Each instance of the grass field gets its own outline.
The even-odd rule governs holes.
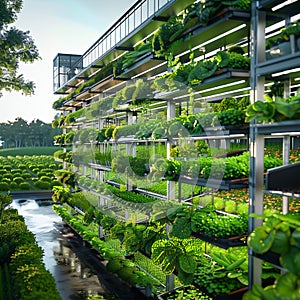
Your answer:
[[[12,156],[18,156],[16,155],[23,156],[44,155],[53,155],[54,152],[59,148],[55,147],[23,147],[21,148],[16,148],[0,149],[0,156],[5,156],[3,157]]]

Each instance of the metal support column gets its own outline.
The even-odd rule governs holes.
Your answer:
[[[284,136],[283,139],[283,151],[282,149],[283,155],[283,165],[288,165],[289,163],[290,145],[290,136]],[[282,212],[283,214],[287,214],[289,210],[289,197],[285,196],[283,196],[282,199]]]
[[[250,168],[249,179],[249,214],[253,213],[262,214],[263,212],[264,178],[264,137],[257,134],[255,121],[250,123],[250,160],[249,164]],[[263,100],[264,92],[264,77],[257,77],[256,66],[259,62],[265,61],[265,34],[266,16],[265,12],[259,11],[257,6],[259,1],[252,1],[251,34],[250,48],[251,60],[251,85],[250,98],[251,104],[259,100]],[[251,249],[249,249],[248,267],[249,281],[249,289],[251,289],[253,283],[261,284],[262,264],[261,260],[254,257]],[[253,231],[255,227],[261,225],[261,220],[249,217],[249,233]]]

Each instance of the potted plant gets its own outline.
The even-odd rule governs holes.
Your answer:
[[[266,59],[270,59],[278,57],[292,53],[291,52],[291,38],[290,40],[291,35],[294,35],[296,44],[295,50],[300,50],[300,22],[295,22],[285,28],[281,30],[280,34],[268,40],[266,46]]]

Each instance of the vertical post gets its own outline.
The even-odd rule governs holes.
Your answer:
[[[63,170],[66,170],[67,168],[67,164],[64,160],[63,162]],[[65,135],[67,133],[67,129],[65,128],[63,128],[63,134]],[[63,150],[64,153],[68,152],[67,151],[66,147],[64,147]]]
[[[265,77],[258,77],[256,70],[256,65],[260,62],[265,61],[265,35],[266,13],[257,9],[258,1],[252,1],[251,12],[251,33],[250,40],[251,70],[251,82],[250,101],[253,103],[258,100],[263,100]],[[257,134],[256,123],[252,121],[250,125],[250,132],[249,136],[250,142],[250,155],[249,194],[249,214],[254,213],[261,214],[263,213],[264,173],[264,137]],[[248,263],[249,289],[251,289],[253,283],[261,284],[262,263],[261,260],[254,257],[251,249],[248,249]],[[253,232],[254,228],[261,224],[261,220],[259,220],[249,217],[249,232]]]
[[[167,103],[167,121],[171,120],[171,119],[176,117],[176,109],[175,102],[171,100],[168,100]],[[174,200],[175,198],[175,182],[173,181],[167,181],[167,199],[170,200]],[[172,143],[169,139],[167,142],[167,159],[170,159],[170,154]]]
[[[167,199],[170,200],[174,200],[175,198],[175,182],[173,181],[167,181]]]
[[[101,240],[104,236],[103,231],[103,227],[99,224],[98,225],[98,236]],[[98,198],[98,207],[100,207],[104,204],[103,202],[105,201],[102,201],[102,197],[100,195]]]
[[[249,186],[249,214],[254,213],[261,215],[263,214],[263,198],[264,192],[263,188],[264,182],[264,136],[255,136],[254,129],[253,127],[250,134],[252,137],[250,144],[250,163]],[[262,260],[253,257],[252,249],[249,249],[249,287],[251,287],[253,283],[261,284],[262,264]],[[249,232],[252,232],[256,227],[261,225],[262,220],[250,217],[249,218]]]
[[[126,154],[131,156],[136,157],[136,143],[132,143],[128,142],[130,143],[126,144]],[[132,125],[134,123],[133,120],[133,112],[127,112],[127,123],[128,125]],[[127,177],[126,182],[126,189],[129,191],[131,191],[133,188],[132,180],[131,179]],[[131,173],[131,170],[130,171]]]
[[[166,276],[166,291],[170,291],[174,289],[175,287],[175,278],[174,274],[171,274]],[[166,234],[167,238],[169,238],[169,234],[172,228],[172,225],[168,223],[166,225]]]
[[[290,136],[284,136],[283,139],[283,151],[282,149],[283,155],[283,165],[288,165],[289,163],[290,144]],[[287,214],[289,210],[289,197],[285,196],[283,196],[282,199],[282,210],[283,214]]]

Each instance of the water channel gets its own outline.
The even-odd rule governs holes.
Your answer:
[[[24,216],[26,224],[29,230],[34,233],[39,246],[44,249],[44,262],[46,267],[51,273],[55,279],[58,290],[63,300],[74,300],[87,299],[89,294],[100,295],[105,299],[113,300],[124,299],[142,299],[128,287],[119,283],[109,274],[105,271],[105,267],[94,269],[97,264],[94,256],[89,253],[90,250],[82,246],[82,242],[74,234],[53,211],[49,201],[47,206],[46,201],[36,201],[32,199],[18,199],[14,198],[12,206],[17,209],[20,215]]]

